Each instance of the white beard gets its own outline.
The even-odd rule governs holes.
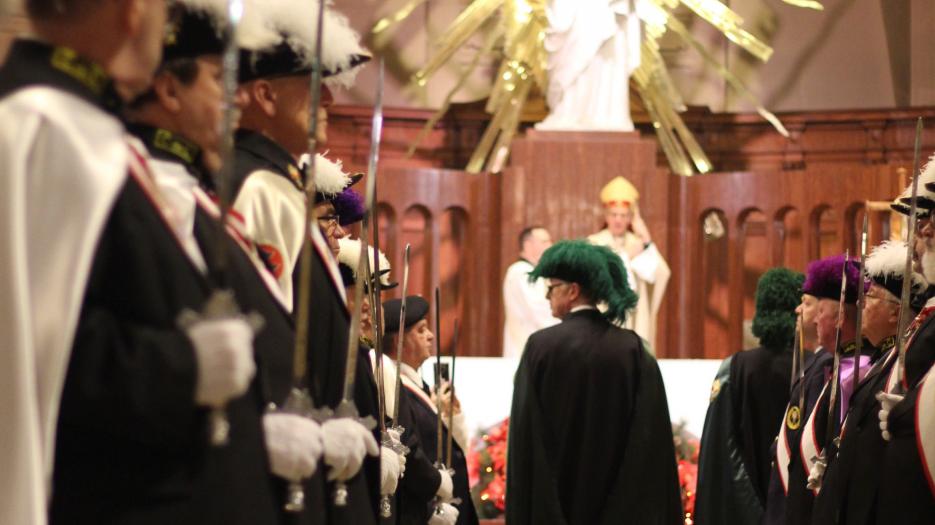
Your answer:
[[[921,258],[922,273],[926,281],[930,284],[935,284],[935,248],[927,244],[926,249]]]

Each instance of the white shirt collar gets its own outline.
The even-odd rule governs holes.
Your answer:
[[[405,363],[400,363],[401,367],[401,375],[405,377],[414,383],[421,389],[423,381],[421,376],[418,371],[409,365]]]
[[[574,307],[568,312],[571,313],[587,310],[597,310],[596,306],[590,305],[581,305]]]

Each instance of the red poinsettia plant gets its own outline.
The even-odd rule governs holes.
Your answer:
[[[509,417],[498,424],[481,432],[473,442],[467,459],[472,498],[481,519],[493,519],[504,516],[505,511],[506,468],[507,456],[507,438],[509,431]],[[673,438],[675,446],[679,480],[686,525],[691,525],[693,513],[697,480],[697,469],[700,440],[694,435],[686,430],[685,423],[673,424]]]
[[[693,521],[697,481],[698,459],[700,448],[700,439],[685,428],[686,423],[673,424],[673,436],[675,447],[679,481],[682,499],[685,525],[692,525]]]
[[[480,433],[480,437],[475,439],[467,458],[472,497],[480,518],[496,518],[502,516],[505,511],[506,474],[507,452],[507,438],[509,431],[509,417],[500,423]]]

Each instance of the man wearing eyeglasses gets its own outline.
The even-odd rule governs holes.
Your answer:
[[[865,269],[869,282],[863,310],[861,332],[867,342],[877,349],[873,366],[866,372],[853,396],[841,436],[838,456],[829,466],[825,474],[821,490],[816,498],[812,519],[812,523],[861,523],[865,518],[875,516],[876,492],[878,488],[882,455],[885,444],[878,427],[877,414],[880,406],[875,397],[884,387],[897,355],[894,349],[900,309],[899,297],[902,289],[907,246],[902,242],[886,242],[876,247],[867,258]],[[920,274],[912,273],[913,299],[920,299],[926,285]],[[918,310],[919,300],[913,303],[913,316]]]
[[[642,523],[676,523],[682,520],[680,495],[665,390],[657,364],[635,332],[618,327],[636,301],[620,257],[609,249],[582,241],[561,241],[545,251],[530,277],[548,280],[547,295],[553,315],[563,320],[560,324],[535,332],[528,340],[516,374],[510,425],[506,502],[507,522],[514,525],[585,524],[618,522],[630,516]],[[604,314],[597,309],[598,302],[609,305]]]

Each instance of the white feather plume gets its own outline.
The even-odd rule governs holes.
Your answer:
[[[251,50],[262,49],[276,45],[281,39],[280,35],[264,24],[261,14],[261,5],[256,1],[248,1],[243,3],[243,12],[237,30],[237,43],[239,47]],[[228,8],[228,0],[175,0],[175,3],[183,6],[190,11],[200,11],[211,17],[216,31],[220,36],[223,28],[228,26],[229,15]]]
[[[333,161],[325,157],[321,154],[316,154],[315,177],[316,191],[330,197],[339,193],[345,189],[351,181],[350,176],[343,171],[343,163],[339,160]],[[299,160],[299,166],[304,170],[308,163],[309,157],[307,153],[301,156]]]
[[[935,154],[933,154],[925,165],[920,174],[918,191],[920,196],[925,196],[931,199],[935,199],[935,192],[930,191],[925,187],[927,183],[935,183]]]
[[[901,279],[904,274],[907,252],[906,243],[902,241],[885,241],[872,249],[865,262],[865,272],[869,277],[885,281],[891,278]],[[912,272],[913,286],[922,285],[924,282],[920,274]]]
[[[340,251],[337,260],[351,268],[356,280],[362,243],[359,239],[351,239],[346,237],[339,240]],[[380,260],[380,268],[381,272],[390,269],[390,264],[384,253],[380,250],[379,254]],[[389,272],[381,274],[381,281],[383,285],[390,285]],[[373,246],[368,246],[371,269],[373,266],[373,256],[374,250]]]
[[[258,11],[263,17],[267,26],[273,30],[284,35],[285,40],[300,56],[309,67],[314,62],[317,27],[317,18],[320,1],[314,0],[253,0],[262,7]],[[354,54],[368,54],[361,45],[359,35],[351,27],[347,18],[329,6],[325,7],[322,61],[327,69],[334,71],[347,69]]]

